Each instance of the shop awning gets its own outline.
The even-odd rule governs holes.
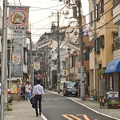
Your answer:
[[[120,58],[113,60],[110,62],[109,63],[107,66],[106,71],[105,69],[105,73],[111,73],[116,72],[120,72]]]

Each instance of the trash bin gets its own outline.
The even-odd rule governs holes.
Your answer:
[[[93,100],[95,100],[95,96],[93,96]]]

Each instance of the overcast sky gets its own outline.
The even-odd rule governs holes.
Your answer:
[[[21,3],[22,6],[30,6],[29,19],[29,24],[31,24],[32,39],[34,42],[38,41],[38,40],[42,34],[46,33],[44,32],[49,32],[50,30],[50,28],[52,21],[56,21],[56,17],[57,18],[55,14],[53,16],[52,13],[55,13],[65,6],[64,2],[60,2],[57,0],[43,0],[45,1],[41,0],[8,0],[9,4],[12,5],[18,5],[18,7]],[[82,0],[82,5],[83,13],[84,15],[88,14],[88,0]],[[64,19],[60,17],[60,26],[65,25],[67,20],[69,19]],[[2,0],[0,0],[0,4],[2,8],[3,5]],[[66,10],[67,9],[63,9],[64,13]],[[88,20],[87,21],[88,23]]]

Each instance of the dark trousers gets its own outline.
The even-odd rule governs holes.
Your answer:
[[[36,115],[38,115],[38,101],[39,103],[39,113],[41,113],[41,104],[42,96],[40,95],[35,95],[36,103],[35,109],[36,111]]]

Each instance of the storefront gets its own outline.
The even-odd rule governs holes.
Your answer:
[[[110,91],[114,91],[118,92],[119,96],[120,96],[120,58],[116,59],[115,59],[110,62],[107,66],[105,72],[105,74],[109,74],[109,78],[110,82],[109,81],[110,87]],[[120,97],[119,99],[120,102]]]

